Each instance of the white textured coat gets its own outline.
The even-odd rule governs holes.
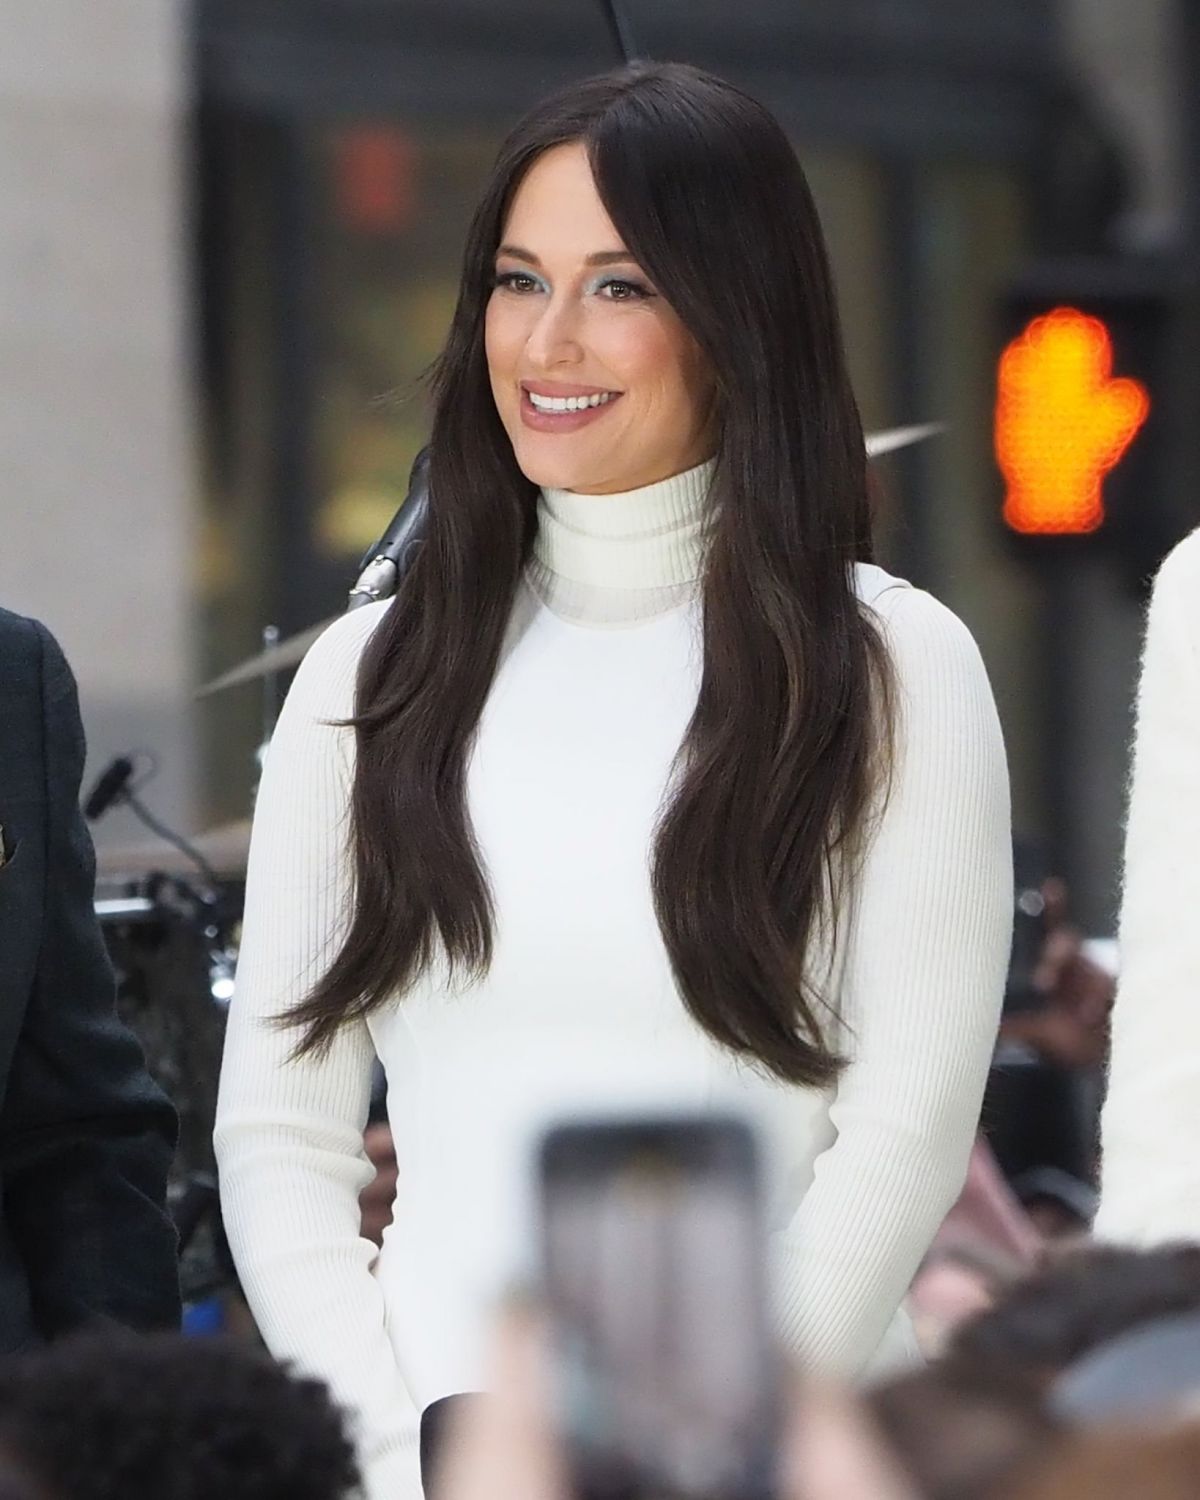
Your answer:
[[[1105,1238],[1149,1245],[1179,1238],[1200,1240],[1200,797],[1200,534],[1197,530],[1176,547],[1159,570],[1149,610],[1139,690],[1120,929],[1120,977],[1113,1019],[1109,1090],[1102,1117],[1103,1173],[1096,1232]]]

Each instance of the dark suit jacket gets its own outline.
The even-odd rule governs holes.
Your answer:
[[[74,680],[58,645],[42,626],[0,609],[0,820],[5,858],[0,870],[0,1354],[89,1323],[109,1321],[138,1328],[178,1324],[179,1298],[174,1232],[163,1205],[177,1126],[174,1111],[147,1074],[139,1044],[114,1013],[114,979],[93,909],[94,853],[78,804],[84,745]]]

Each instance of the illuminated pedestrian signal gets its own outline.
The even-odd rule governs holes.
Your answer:
[[[1078,535],[1095,531],[1105,520],[1103,481],[1122,457],[1149,415],[1150,399],[1145,386],[1130,377],[1113,377],[1113,340],[1104,320],[1062,305],[1032,319],[1006,347],[999,362],[994,429],[995,455],[1005,480],[1004,521],[1016,532],[1032,535]]]

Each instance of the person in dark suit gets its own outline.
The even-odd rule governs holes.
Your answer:
[[[58,645],[42,625],[0,609],[0,1356],[92,1324],[144,1328],[177,1326],[180,1313],[175,1232],[163,1205],[177,1128],[176,1112],[148,1075],[138,1041],[116,1016],[114,978],[93,908],[95,854],[78,803],[85,744],[73,676]]]

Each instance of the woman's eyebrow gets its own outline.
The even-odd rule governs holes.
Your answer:
[[[623,263],[636,264],[634,257],[627,251],[622,249],[596,252],[587,256],[584,263],[590,266],[598,266]],[[541,267],[540,259],[529,250],[515,245],[505,244],[498,247],[497,255],[521,260],[535,267]]]

